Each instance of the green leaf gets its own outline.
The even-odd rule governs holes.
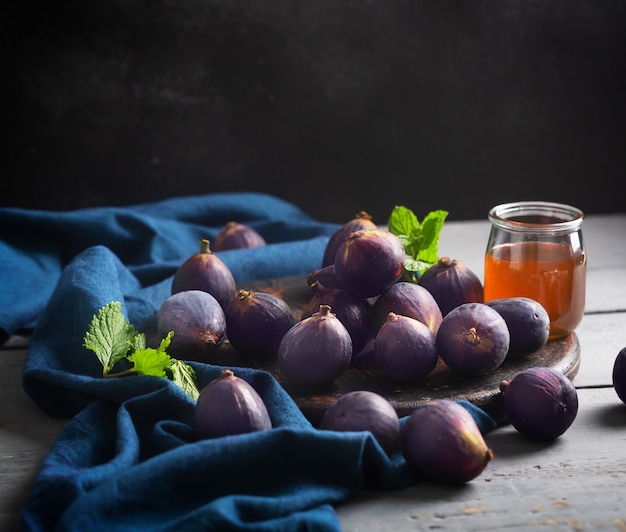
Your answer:
[[[167,377],[166,369],[171,369],[172,363],[170,356],[166,353],[152,348],[148,348],[136,351],[127,358],[134,364],[133,372],[142,375],[146,375],[160,377]]]
[[[196,384],[196,373],[192,366],[177,359],[172,359],[171,369],[173,377],[172,380],[195,401],[197,401],[199,395],[199,391]]]
[[[102,307],[93,317],[83,340],[83,346],[96,354],[103,367],[103,374],[107,373],[119,360],[126,356],[137,333],[134,327],[126,321],[121,310],[121,302],[113,301]]]
[[[438,260],[438,244],[441,230],[448,213],[447,211],[437,210],[429,213],[424,219],[421,225],[422,240],[419,251],[418,258],[426,263],[435,264]]]
[[[404,278],[411,282],[417,283],[421,274],[438,261],[438,245],[441,229],[449,212],[442,210],[431,211],[424,219],[421,226],[418,219],[411,210],[403,206],[395,206],[389,218],[388,225],[389,231],[399,238],[403,245],[407,256],[404,269]]]
[[[394,207],[388,221],[388,230],[397,236],[404,235],[412,238],[419,225],[418,220],[413,211],[402,205]]]

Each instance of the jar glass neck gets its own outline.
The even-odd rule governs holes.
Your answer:
[[[493,226],[509,231],[525,233],[556,234],[567,234],[578,230],[582,223],[584,215],[581,210],[571,206],[558,203],[535,201],[523,201],[512,203],[502,204],[494,207],[488,212],[488,217]]]

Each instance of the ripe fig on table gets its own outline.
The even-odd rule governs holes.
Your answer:
[[[465,303],[484,303],[484,292],[482,282],[476,274],[456,259],[452,259],[448,257],[441,257],[438,262],[425,271],[419,279],[418,284],[426,288],[433,296],[440,308],[443,316],[458,306]]]
[[[546,309],[538,302],[528,297],[511,297],[486,301],[485,304],[496,310],[504,319],[510,332],[510,344],[507,358],[511,359],[524,357],[533,354],[546,345],[548,341],[550,328],[550,319]]]
[[[626,404],[626,346],[620,350],[614,362],[612,374],[612,380],[615,391],[621,401]]]
[[[332,234],[325,248],[322,261],[322,266],[325,267],[334,264],[336,253],[340,243],[344,240],[349,237],[351,233],[364,229],[377,229],[376,225],[373,221],[371,215],[365,211],[360,211],[350,220],[341,226],[336,232]]]
[[[505,360],[510,344],[510,334],[504,318],[495,310],[482,303],[465,303],[455,308],[444,317],[437,333],[437,344],[439,355],[449,368],[457,373],[472,376],[484,375],[498,368]]]
[[[504,397],[504,408],[506,416],[513,427],[522,434],[532,439],[541,440],[553,440],[562,435],[572,424],[577,416],[578,408],[578,398],[577,391],[570,379],[553,368],[547,367],[532,367],[519,373],[509,381],[504,381],[499,385]]]
[[[436,399],[420,405],[410,414],[401,431],[400,437],[402,453],[410,467],[423,477],[434,482],[449,484],[460,484],[468,482],[480,475],[493,457],[493,452],[487,445],[474,419],[466,409],[455,401],[444,399]]]
[[[213,251],[208,240],[202,239],[200,243],[200,250],[184,261],[178,268],[173,277],[171,289],[171,295],[186,290],[202,290],[213,295],[224,309],[229,305],[236,293],[236,282],[229,268]]]
[[[200,392],[195,408],[195,419],[196,431],[201,438],[214,438],[272,429],[271,419],[265,404],[260,396],[253,386],[243,379],[234,375],[233,371],[229,369],[224,369],[219,376],[204,386]]]
[[[320,422],[320,429],[325,430],[344,431],[370,431],[384,451],[389,454],[397,448],[399,442],[400,426],[398,415],[392,404],[382,396],[372,391],[358,390],[343,394],[330,406],[326,410]]]
[[[214,251],[222,251],[235,249],[254,248],[265,246],[266,242],[262,235],[252,227],[248,225],[234,221],[230,221],[221,228],[215,239],[214,246]]]

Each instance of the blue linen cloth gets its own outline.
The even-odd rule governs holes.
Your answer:
[[[341,433],[316,430],[270,373],[250,368],[237,368],[234,373],[252,384],[266,403],[273,425],[273,430],[208,440],[198,440],[193,424],[194,402],[171,381],[155,377],[102,379],[102,367],[96,356],[82,346],[82,338],[94,314],[110,301],[120,301],[127,319],[137,327],[156,310],[169,294],[172,275],[183,260],[198,250],[199,238],[213,239],[223,224],[232,220],[248,223],[265,237],[269,245],[255,250],[236,250],[220,253],[238,282],[272,277],[305,274],[320,266],[327,239],[339,226],[313,220],[301,210],[273,196],[253,193],[233,193],[180,198],[138,206],[85,209],[71,212],[47,212],[0,208],[0,248],[6,267],[1,270],[0,325],[6,337],[20,330],[33,331],[22,376],[25,392],[48,415],[70,418],[43,462],[22,515],[25,530],[258,530],[340,530],[334,507],[363,488],[400,489],[418,481],[398,451],[389,457],[368,432]],[[197,373],[200,388],[219,375],[220,366],[191,362]],[[494,422],[485,412],[468,403],[464,403],[484,433],[496,427]]]

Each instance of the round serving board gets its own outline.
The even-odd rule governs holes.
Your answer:
[[[543,348],[530,356],[514,360],[507,360],[496,370],[486,375],[478,377],[465,376],[454,373],[440,360],[431,374],[421,382],[399,385],[389,380],[377,370],[367,368],[365,364],[351,367],[327,389],[318,391],[314,394],[305,394],[285,387],[307,418],[317,426],[327,408],[342,394],[356,390],[368,390],[378,393],[390,401],[400,417],[408,415],[420,404],[435,399],[467,400],[481,408],[494,418],[498,424],[506,423],[499,384],[504,380],[510,380],[521,371],[534,366],[551,367],[573,380],[578,371],[580,362],[580,346],[576,335],[572,333],[565,337],[549,341]],[[304,305],[309,301],[311,293],[304,276],[293,276],[242,284],[240,288],[273,293],[284,299],[291,307],[296,318],[300,319]],[[212,362],[221,365],[256,367],[272,372],[280,382],[280,374],[276,367],[269,365],[262,366],[238,354],[226,341]]]

